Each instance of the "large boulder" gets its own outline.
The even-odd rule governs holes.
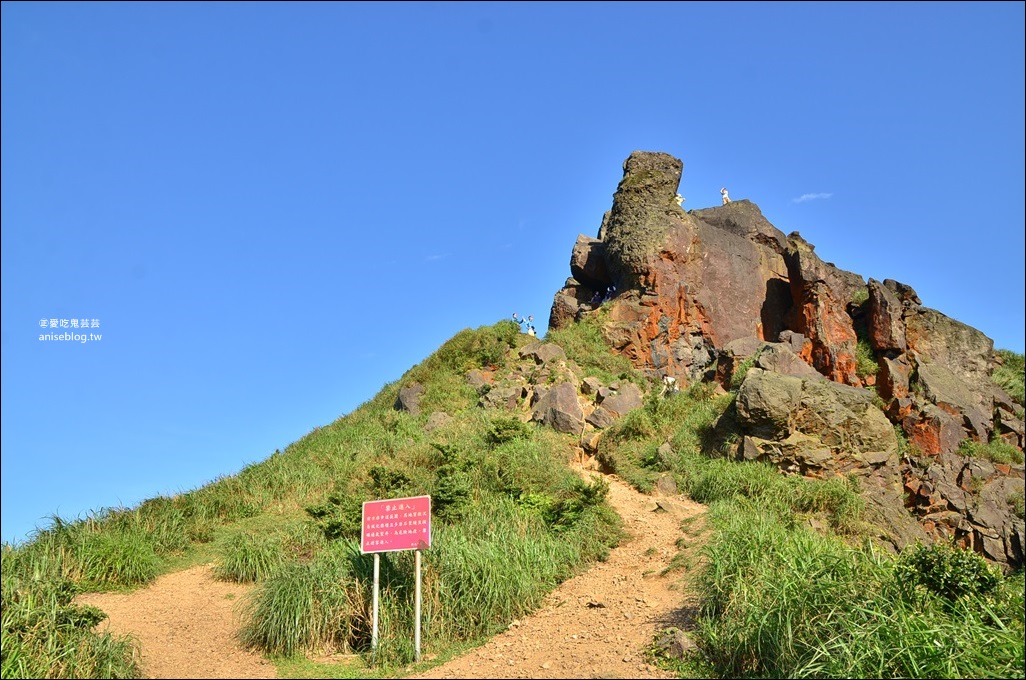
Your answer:
[[[531,419],[552,428],[558,432],[580,435],[584,426],[584,412],[578,400],[576,387],[567,381],[555,385],[543,392],[537,392],[540,396],[533,406]]]

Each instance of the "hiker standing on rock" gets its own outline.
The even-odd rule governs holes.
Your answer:
[[[724,186],[720,191],[722,198],[722,204],[725,205],[729,204],[731,201],[728,194],[728,191]]]

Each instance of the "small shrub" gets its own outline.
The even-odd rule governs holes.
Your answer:
[[[443,520],[452,522],[461,518],[469,508],[472,499],[473,485],[469,474],[458,466],[452,465],[447,465],[440,468],[437,473],[438,477],[434,492],[431,497],[432,509],[432,514]]]
[[[530,438],[531,430],[527,424],[512,416],[501,416],[494,419],[489,426],[488,435],[488,440],[494,447],[516,439],[526,439]]]
[[[967,596],[987,594],[995,590],[1001,582],[1001,575],[978,554],[946,544],[936,544],[928,546],[917,544],[900,555],[894,567],[900,580],[913,587],[921,586],[951,601]]]
[[[867,340],[860,338],[857,343],[855,352],[856,364],[856,374],[863,379],[867,377],[876,375],[879,371],[879,365],[874,352],[871,346]]]
[[[373,485],[373,489],[377,492],[385,496],[392,495],[400,495],[407,489],[411,482],[410,478],[404,471],[380,466],[373,466],[369,472]]]
[[[1022,494],[1011,494],[1007,499],[1007,501],[1011,507],[1013,514],[1020,519],[1026,519],[1026,500]]]
[[[304,508],[308,515],[315,520],[324,537],[330,540],[344,538],[359,540],[362,529],[362,512],[364,497],[351,492],[339,491],[329,495],[325,503]]]
[[[608,483],[601,477],[590,483],[578,478],[574,478],[567,489],[550,505],[544,510],[544,517],[548,525],[557,531],[569,529],[581,518],[586,509],[600,504],[605,498],[609,490]]]
[[[617,441],[638,441],[646,439],[655,434],[655,428],[651,416],[646,409],[633,409],[623,416],[613,433],[613,438]]]

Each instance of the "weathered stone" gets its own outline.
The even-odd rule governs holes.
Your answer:
[[[802,356],[808,341],[803,334],[788,330],[780,332],[778,338],[779,342],[787,344],[793,353],[797,355]],[[809,345],[810,350],[811,352],[811,343]]]
[[[832,380],[859,387],[862,383],[856,372],[855,351],[857,340],[851,317],[847,314],[847,306],[855,290],[865,287],[860,278],[857,288],[847,274],[819,259],[809,244],[795,234],[789,238],[789,247],[785,256],[792,297],[794,304],[790,311],[789,326],[807,337],[812,342],[812,365],[818,371]]]
[[[869,295],[868,304],[868,315],[867,324],[870,344],[874,350],[883,351],[896,351],[903,352],[907,348],[903,318],[903,305],[895,293],[887,287],[870,277],[868,284]]]
[[[883,284],[886,288],[894,294],[904,307],[913,307],[921,305],[921,300],[915,290],[910,286],[892,279],[884,279]]]
[[[507,410],[514,410],[518,405],[520,400],[524,395],[524,391],[522,387],[514,385],[504,385],[485,391],[479,399],[480,406],[487,408],[493,408]]]
[[[630,411],[643,405],[643,395],[641,390],[636,384],[629,382],[622,382],[604,393],[600,390],[600,407],[617,417],[621,417]]]
[[[990,417],[982,410],[980,396],[973,393],[967,384],[942,364],[921,362],[917,365],[918,382],[926,399],[951,414],[964,420],[976,441],[989,441]]]
[[[446,413],[437,411],[431,413],[424,426],[425,431],[430,432],[443,427],[449,424],[453,421],[453,417]]]
[[[419,383],[414,384],[401,388],[398,395],[394,408],[397,410],[409,412],[413,415],[419,415],[420,411],[420,399],[424,391],[424,386]]]
[[[554,360],[565,360],[566,356],[564,350],[559,345],[549,342],[539,341],[527,345],[520,349],[519,354],[521,358],[527,358],[532,359],[538,364],[544,364]]]
[[[573,384],[564,382],[555,385],[545,392],[535,405],[532,414],[532,419],[563,433],[579,434],[583,431],[584,421],[584,414],[577,397],[577,390]]]
[[[743,364],[750,359],[754,361],[755,356],[759,353],[763,346],[763,341],[757,337],[753,335],[735,339],[725,344],[719,352],[716,367],[716,381],[726,388],[730,387],[734,376]]]
[[[594,455],[598,450],[602,434],[601,432],[594,430],[588,430],[586,429],[581,438],[581,447],[590,455]]]
[[[467,383],[473,387],[480,395],[481,391],[481,388],[491,383],[494,376],[492,372],[479,369],[471,369],[466,374]]]
[[[883,357],[878,360],[880,368],[878,373],[877,392],[885,401],[905,399],[909,397],[909,379],[912,369],[903,357],[892,359]]]
[[[764,439],[786,438],[793,429],[792,417],[801,402],[802,388],[802,379],[770,373],[762,369],[752,368],[747,373],[745,379],[739,388],[736,402],[738,415],[744,431]]]
[[[959,378],[976,397],[979,406],[987,413],[992,409],[992,383],[990,379],[992,363],[993,341],[982,333],[935,310],[920,307],[905,315],[906,335],[909,349],[915,351],[920,357],[919,365],[942,366]]]
[[[663,630],[659,635],[655,644],[660,653],[669,658],[683,660],[693,651],[698,649],[698,645],[684,632],[676,627],[672,627]]]
[[[550,310],[549,323],[549,329],[556,330],[566,327],[575,321],[580,307],[580,302],[573,296],[565,292],[561,292],[556,294]]]
[[[658,477],[654,485],[654,491],[658,494],[669,496],[676,496],[678,493],[678,488],[675,480],[672,475],[664,474]]]
[[[818,379],[826,379],[790,349],[789,345],[781,343],[764,343],[754,364],[760,368],[785,375],[803,378]]]
[[[797,429],[808,434],[815,434],[827,445],[842,453],[851,454],[868,451],[897,451],[897,441],[893,427],[886,417],[873,403],[873,395],[865,389],[854,388],[828,381],[806,380],[802,384],[803,390],[799,408],[792,417]]]
[[[570,268],[573,278],[597,292],[604,293],[606,289],[612,282],[606,269],[604,244],[599,240],[590,238],[584,235],[579,235],[571,255]]]
[[[864,485],[860,492],[866,503],[863,515],[866,528],[877,526],[877,539],[890,547],[894,552],[898,552],[911,545],[931,542],[925,531],[913,517],[905,510],[902,496],[899,491],[889,486]]]
[[[922,453],[929,455],[936,455],[942,452],[952,452],[956,450],[964,435],[960,421],[933,404],[926,404],[918,414],[913,413],[906,417],[902,423],[902,427],[908,436],[910,443],[917,447]]]
[[[604,429],[608,428],[614,424],[616,420],[615,414],[611,413],[601,406],[597,406],[585,419],[586,422],[599,429]]]
[[[601,382],[598,378],[592,377],[586,377],[582,380],[581,387],[581,394],[588,396],[597,395],[602,386]]]

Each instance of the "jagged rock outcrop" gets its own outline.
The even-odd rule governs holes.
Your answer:
[[[683,162],[663,152],[633,152],[625,162],[611,208],[602,218],[597,238],[580,235],[571,252],[570,277],[554,297],[548,327],[556,329],[604,310],[603,333],[613,351],[627,357],[654,382],[671,375],[682,385],[710,379],[735,390],[745,367],[758,363],[739,386],[737,408],[744,430],[737,457],[773,460],[786,472],[807,475],[860,474],[870,509],[890,543],[898,547],[925,536],[958,540],[1002,564],[1022,565],[1023,520],[1011,510],[1008,493],[1022,495],[1022,465],[985,467],[966,491],[964,470],[976,460],[959,453],[964,441],[986,442],[996,437],[1022,451],[1024,410],[990,380],[995,360],[993,342],[977,330],[926,307],[911,287],[890,279],[868,280],[822,260],[797,232],[786,235],[769,222],[754,203],[743,199],[712,208],[685,211],[674,202],[682,178]],[[583,416],[583,427],[600,427],[609,421],[597,407]],[[907,439],[915,456],[898,457],[894,427]],[[858,444],[873,432],[876,445]]]

